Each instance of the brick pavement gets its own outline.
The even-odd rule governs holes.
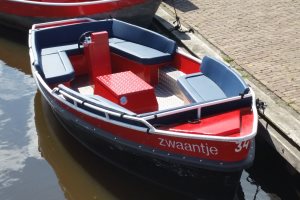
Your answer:
[[[284,101],[297,112],[300,113],[300,11],[300,0],[264,0],[260,1],[254,0],[185,0],[174,0],[177,12],[181,19],[183,24],[192,27],[212,44],[229,57],[238,65],[244,69],[276,95]],[[165,0],[164,7],[172,11],[172,0]]]

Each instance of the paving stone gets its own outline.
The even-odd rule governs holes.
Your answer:
[[[164,6],[171,11],[173,11],[172,2],[174,3],[181,21],[185,26],[194,28],[194,30],[227,55],[259,81],[264,84],[267,88],[292,107],[296,112],[300,113],[300,100],[293,101],[295,96],[299,97],[300,89],[300,0],[263,0],[265,1],[250,0],[246,1],[242,0],[165,0]]]

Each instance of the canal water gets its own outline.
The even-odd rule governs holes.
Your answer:
[[[18,200],[22,199],[39,200],[92,200],[99,199],[104,200],[123,199],[127,200],[168,199],[176,200],[189,198],[183,194],[163,187],[156,183],[130,174],[125,171],[110,164],[88,151],[66,133],[53,115],[49,107],[38,91],[31,75],[27,44],[27,33],[10,30],[0,27],[0,200]],[[239,200],[257,199],[262,200],[273,200],[284,199],[288,200],[299,199],[299,187],[295,176],[291,176],[282,160],[262,142],[258,142],[256,159],[253,167],[243,172],[239,189],[234,199]]]

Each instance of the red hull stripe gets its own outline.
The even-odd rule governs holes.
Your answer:
[[[99,14],[113,11],[135,5],[140,4],[145,2],[145,0],[129,0],[127,1],[116,1],[108,2],[104,3],[98,0],[98,3],[94,3],[88,4],[85,0],[80,6],[80,3],[72,1],[74,3],[78,3],[75,5],[66,5],[69,3],[63,3],[55,5],[58,2],[53,2],[53,4],[45,4],[45,2],[37,3],[33,4],[25,1],[21,2],[9,1],[0,1],[0,12],[21,16],[34,17],[56,18],[67,17],[75,17],[89,15]]]
[[[153,134],[149,134],[135,130],[113,124],[93,117],[85,114],[67,105],[60,102],[59,105],[65,110],[69,111],[75,116],[98,128],[109,132],[119,138],[137,143],[137,145],[143,145],[149,148],[157,149],[162,150],[167,152],[165,153],[176,154],[185,157],[199,158],[199,160],[204,159],[217,161],[224,162],[236,162],[244,160],[247,158],[249,151],[251,147],[251,140],[244,141],[238,142],[231,142],[217,141],[194,139],[174,137]]]

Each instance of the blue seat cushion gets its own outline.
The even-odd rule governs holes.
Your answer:
[[[148,65],[157,64],[165,62],[172,60],[172,55],[169,53],[165,53],[163,52],[150,47],[139,44],[125,40],[117,38],[110,38],[109,41],[109,45],[111,48],[112,52],[142,64]]]
[[[66,82],[70,81],[74,78],[75,74],[74,70],[70,61],[65,51],[62,52],[58,51],[60,52],[43,55],[41,57],[42,65],[42,72],[44,76],[45,81],[49,84],[54,84]]]
[[[198,102],[196,103],[202,102],[206,102],[226,98],[225,94],[222,90],[217,84],[200,72],[201,73],[197,73],[180,77],[178,80],[178,83],[186,97],[192,102]]]
[[[201,65],[201,72],[188,75],[179,78],[178,82],[183,91],[190,101],[195,102],[204,102],[233,97],[246,94],[249,92],[249,88],[240,76],[233,70],[223,63],[215,59],[206,56],[203,59]]]

